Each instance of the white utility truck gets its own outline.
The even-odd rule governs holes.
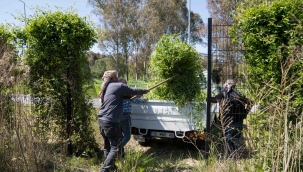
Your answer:
[[[132,112],[131,116],[132,130],[131,130],[134,140],[138,141],[140,145],[144,145],[146,141],[154,137],[159,138],[179,139],[192,140],[197,140],[197,146],[203,146],[198,144],[203,144],[204,135],[204,131],[206,131],[206,103],[204,104],[205,106],[204,110],[200,112],[197,111],[194,104],[190,104],[184,107],[176,107],[173,101],[148,100],[147,102],[138,104],[132,102]],[[212,104],[211,113],[211,117],[210,121],[212,125],[212,123],[219,108],[218,104]]]

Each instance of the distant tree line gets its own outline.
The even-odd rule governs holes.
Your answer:
[[[117,69],[119,76],[123,76],[128,79],[130,76],[134,79],[145,79],[148,72],[148,68],[149,58],[156,44],[164,34],[180,34],[183,41],[188,41],[188,14],[187,1],[183,0],[167,0],[163,1],[153,0],[90,0],[89,3],[93,8],[93,12],[99,18],[100,24],[98,35],[98,44],[101,51],[102,55],[89,52],[87,55],[92,72],[95,77],[99,77],[105,70],[112,69]],[[204,25],[200,15],[191,11],[190,14],[190,44],[193,45],[202,43],[202,39],[201,30],[203,25]]]

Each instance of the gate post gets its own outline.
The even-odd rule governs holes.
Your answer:
[[[210,134],[210,122],[211,114],[210,116],[211,108],[211,100],[210,102],[211,94],[211,76],[212,58],[212,18],[208,18],[208,61],[207,78],[207,110],[206,127],[206,132],[207,136]],[[205,144],[206,158],[208,158],[209,154],[209,147],[210,143],[207,137],[206,137]]]

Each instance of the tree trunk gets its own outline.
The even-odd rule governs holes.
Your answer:
[[[138,80],[138,70],[137,68],[138,64],[137,66],[138,60],[138,45],[136,48],[135,64],[135,70],[136,80]]]

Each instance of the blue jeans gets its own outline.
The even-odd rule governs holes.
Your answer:
[[[119,123],[105,121],[99,120],[98,119],[100,132],[104,140],[104,157],[105,159],[103,167],[100,170],[100,172],[107,172],[112,168],[114,167],[115,161],[119,151],[119,147],[121,146],[121,140],[122,136],[121,129]]]
[[[121,120],[120,124],[123,135],[122,138],[122,157],[124,153],[124,147],[130,139],[131,137],[131,118],[130,114],[123,114],[122,120]]]
[[[230,125],[225,128],[224,134],[224,138],[225,142],[224,145],[227,158],[228,157],[234,153],[237,153],[235,152],[239,147],[239,142],[241,135],[241,133],[243,129],[243,120],[242,120],[235,122],[233,121]]]

